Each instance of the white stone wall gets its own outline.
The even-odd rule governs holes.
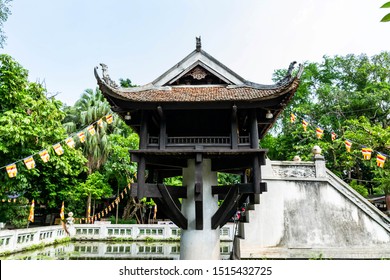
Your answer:
[[[321,176],[316,172],[318,168],[314,163],[292,162],[276,162],[272,164],[269,160],[263,170],[263,177],[268,187],[268,191],[260,195],[259,204],[254,205],[253,210],[247,211],[248,221],[241,224],[240,235],[237,246],[242,258],[261,257],[275,257],[279,258],[294,257],[310,257],[314,254],[322,254],[326,253],[329,258],[335,257],[342,258],[354,258],[354,251],[359,252],[356,256],[362,257],[362,253],[367,252],[366,257],[377,257],[390,256],[390,222],[384,215],[347,185],[338,181],[333,174],[321,171]]]

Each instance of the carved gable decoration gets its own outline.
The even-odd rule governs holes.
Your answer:
[[[169,84],[174,85],[227,85],[226,81],[222,80],[221,78],[207,70],[203,67],[199,65],[196,66],[189,71],[183,74],[172,82]]]

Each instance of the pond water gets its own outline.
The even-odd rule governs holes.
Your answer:
[[[16,253],[8,256],[0,257],[3,260],[132,260],[178,260],[180,256],[180,242],[111,242],[78,241],[44,247],[39,249]],[[233,242],[221,242],[220,249],[222,259],[229,259],[230,253],[232,249]]]

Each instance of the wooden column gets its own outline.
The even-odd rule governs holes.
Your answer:
[[[157,109],[160,118],[160,122],[159,141],[159,148],[160,150],[164,150],[166,147],[166,120],[164,112],[161,106],[158,106]]]
[[[256,110],[254,109],[252,109],[250,114],[251,128],[250,133],[251,131],[251,148],[254,149],[258,149],[259,147],[258,127],[258,124]]]
[[[238,147],[238,130],[237,111],[237,106],[235,105],[234,104],[232,108],[231,121],[231,148],[233,149],[237,149]]]
[[[195,215],[196,217],[195,222],[196,226],[196,230],[202,230],[203,228],[203,168],[202,163],[203,159],[201,154],[200,153],[196,155],[195,164],[195,185],[194,189],[195,211]]]
[[[148,127],[147,123],[148,121],[148,117],[149,113],[147,111],[143,111],[142,114],[141,119],[140,136],[139,134],[140,140],[139,148],[142,149],[146,149],[148,144]]]
[[[137,169],[137,197],[140,199],[144,197],[145,193],[145,175],[146,163],[145,156],[141,155],[138,162]],[[147,124],[148,120],[148,112],[143,110],[141,120],[140,135],[140,149],[146,149],[148,144],[148,128]]]

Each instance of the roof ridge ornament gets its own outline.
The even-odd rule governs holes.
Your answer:
[[[105,83],[109,86],[113,88],[119,88],[119,87],[116,83],[116,82],[112,80],[108,74],[108,66],[106,64],[102,63],[100,63],[100,64],[102,68],[102,78]]]
[[[201,36],[197,37],[196,38],[196,51],[199,52],[201,51]]]

